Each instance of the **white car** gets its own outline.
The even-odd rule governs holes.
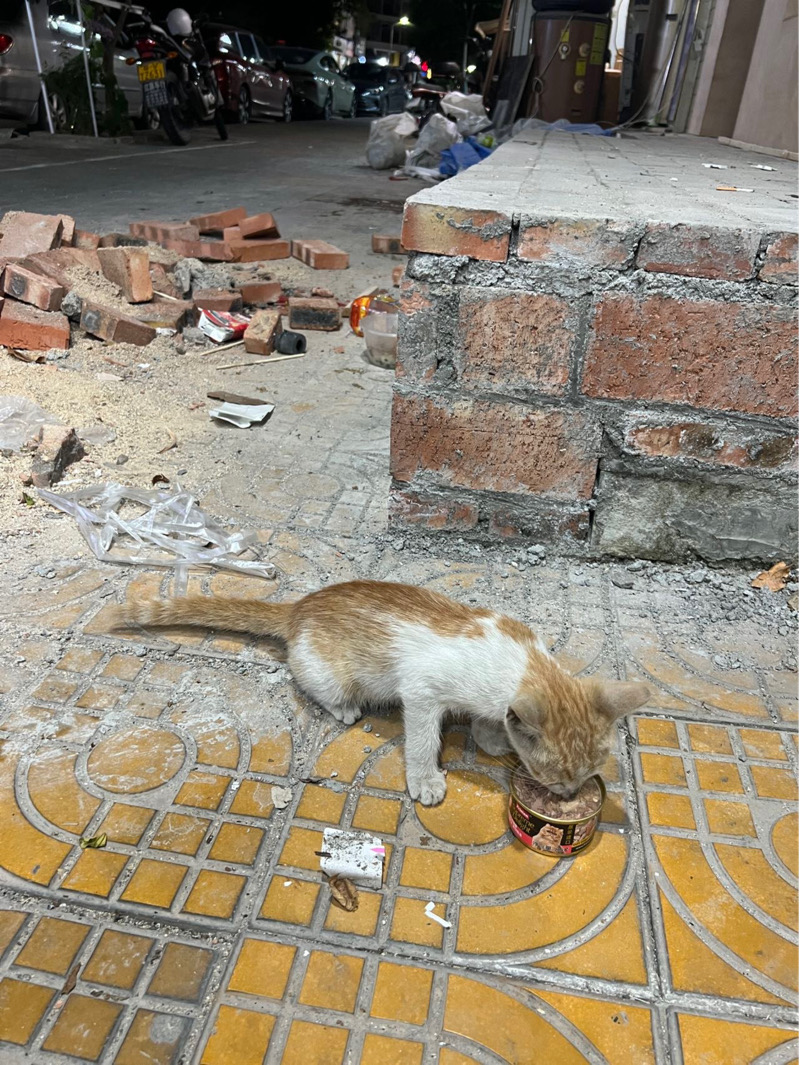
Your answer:
[[[305,107],[326,121],[336,114],[354,117],[357,111],[356,86],[340,70],[334,58],[327,53],[307,48],[296,48],[284,46],[272,46],[265,49],[267,61],[281,62],[292,83],[295,106],[300,108]]]

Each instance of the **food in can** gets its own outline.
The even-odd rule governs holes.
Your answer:
[[[590,777],[572,798],[565,799],[516,770],[512,777],[509,801],[509,823],[512,831],[523,844],[533,850],[555,856],[573,855],[588,845],[595,831],[605,797],[605,789],[600,776]]]

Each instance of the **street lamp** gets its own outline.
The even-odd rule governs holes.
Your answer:
[[[394,33],[395,26],[407,27],[412,25],[408,17],[403,15],[399,20],[391,24],[389,48],[390,56],[393,51]]]

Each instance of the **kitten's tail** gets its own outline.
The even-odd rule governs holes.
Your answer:
[[[163,626],[179,624],[289,639],[292,634],[291,621],[295,603],[277,604],[242,598],[226,598],[198,595],[167,600],[134,600],[116,608],[110,620],[109,628],[119,628],[135,623],[146,626]]]

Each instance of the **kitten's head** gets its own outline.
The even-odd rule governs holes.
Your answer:
[[[556,667],[537,673],[536,679],[524,680],[506,714],[505,725],[509,740],[526,770],[534,779],[562,797],[571,798],[585,781],[600,770],[611,752],[617,719],[635,710],[647,701],[650,692],[645,684],[573,678]]]

